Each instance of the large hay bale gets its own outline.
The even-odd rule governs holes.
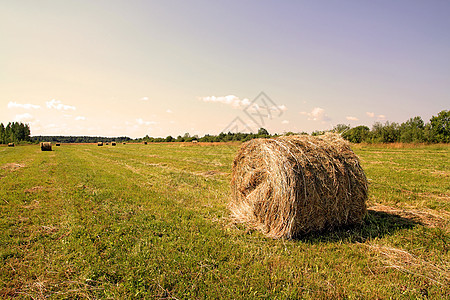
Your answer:
[[[237,222],[247,224],[254,228],[261,230],[265,235],[275,238],[290,238],[318,231],[333,229],[339,226],[361,223],[366,211],[366,204],[368,188],[366,177],[357,157],[351,149],[348,143],[337,134],[328,134],[320,137],[304,136],[286,136],[269,139],[255,139],[243,144],[234,160],[231,184],[232,196],[230,207],[233,219]]]
[[[98,142],[97,145],[99,146],[103,146],[103,142]]]
[[[116,146],[116,142],[112,142],[111,144],[112,146]]]
[[[13,143],[8,143],[8,147],[15,147],[15,144]]]
[[[52,143],[50,142],[41,142],[40,145],[41,151],[52,151]]]

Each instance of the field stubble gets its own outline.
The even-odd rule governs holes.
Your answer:
[[[117,299],[142,298],[267,298],[274,299],[297,298],[309,299],[332,298],[413,298],[443,299],[450,294],[449,235],[450,194],[449,177],[449,146],[394,147],[361,145],[355,147],[369,180],[369,211],[362,226],[343,228],[332,232],[311,234],[295,240],[272,240],[257,232],[229,223],[227,204],[229,199],[231,163],[240,144],[189,145],[185,144],[127,144],[114,147],[90,145],[65,145],[43,153],[36,145],[1,149],[0,167],[0,298],[113,298]]]

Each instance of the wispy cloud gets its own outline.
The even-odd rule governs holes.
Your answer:
[[[241,99],[238,97],[234,95],[229,95],[225,96],[213,96],[201,97],[200,99],[205,102],[217,103],[221,103],[232,106],[233,108],[240,109],[247,107],[251,102],[248,98]]]
[[[76,119],[74,120],[79,121],[86,120],[86,117],[82,116],[78,116],[74,118]]]
[[[25,113],[23,114],[19,114],[15,116],[15,121],[22,122],[29,122],[34,120],[34,117],[29,113]]]
[[[381,114],[377,116],[377,120],[381,121],[386,120],[386,116]]]
[[[346,119],[350,121],[357,121],[360,120],[356,117],[351,116],[347,116]]]
[[[166,113],[172,113],[174,112],[170,109],[168,109],[167,108]]]
[[[10,101],[7,106],[10,109],[15,108],[30,109],[39,109],[40,107],[39,105],[29,104],[22,104],[15,102]]]
[[[371,118],[374,118],[375,117],[375,113],[371,112],[366,112],[366,115]]]
[[[136,123],[138,123],[140,125],[147,125],[145,126],[154,125],[158,123],[154,121],[146,121],[141,118],[137,118],[139,119],[136,119]]]
[[[145,96],[145,97],[140,98],[141,101],[148,101],[149,99],[149,98]]]
[[[300,114],[308,116],[308,120],[317,121],[329,121],[332,119],[327,115],[326,114],[324,109],[319,107],[314,107],[311,112],[300,112]]]
[[[76,110],[76,107],[74,106],[62,104],[60,100],[58,100],[53,99],[50,101],[48,101],[47,100],[46,105],[49,109],[54,109],[62,111],[72,110]]]
[[[285,124],[289,124],[289,121],[288,120],[284,120],[280,123]]]

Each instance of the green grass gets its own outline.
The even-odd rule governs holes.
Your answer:
[[[266,238],[259,232],[230,224],[227,210],[231,165],[239,144],[194,145],[166,144],[102,146],[64,144],[50,152],[41,152],[38,146],[0,147],[0,298],[51,299],[83,298],[136,299],[200,299],[211,298],[234,299],[377,299],[443,299],[450,294],[449,230],[450,200],[449,166],[450,154],[448,145],[395,148],[383,146],[359,146],[354,150],[360,157],[370,183],[369,210],[363,225],[291,240],[274,240]]]

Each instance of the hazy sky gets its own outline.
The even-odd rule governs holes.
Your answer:
[[[0,0],[0,122],[21,121],[31,124],[32,135],[89,135],[142,137],[147,134],[153,136],[218,133],[227,128],[236,117],[252,129],[262,125],[271,132],[324,130],[340,123],[371,126],[376,121],[402,122],[419,114],[425,121],[442,110],[450,108],[450,1],[441,0],[431,1],[202,1],[110,1],[42,1]],[[257,100],[258,106],[249,104],[263,91],[271,100],[264,98],[273,118],[256,118],[252,123],[245,112],[260,111],[265,107]]]

